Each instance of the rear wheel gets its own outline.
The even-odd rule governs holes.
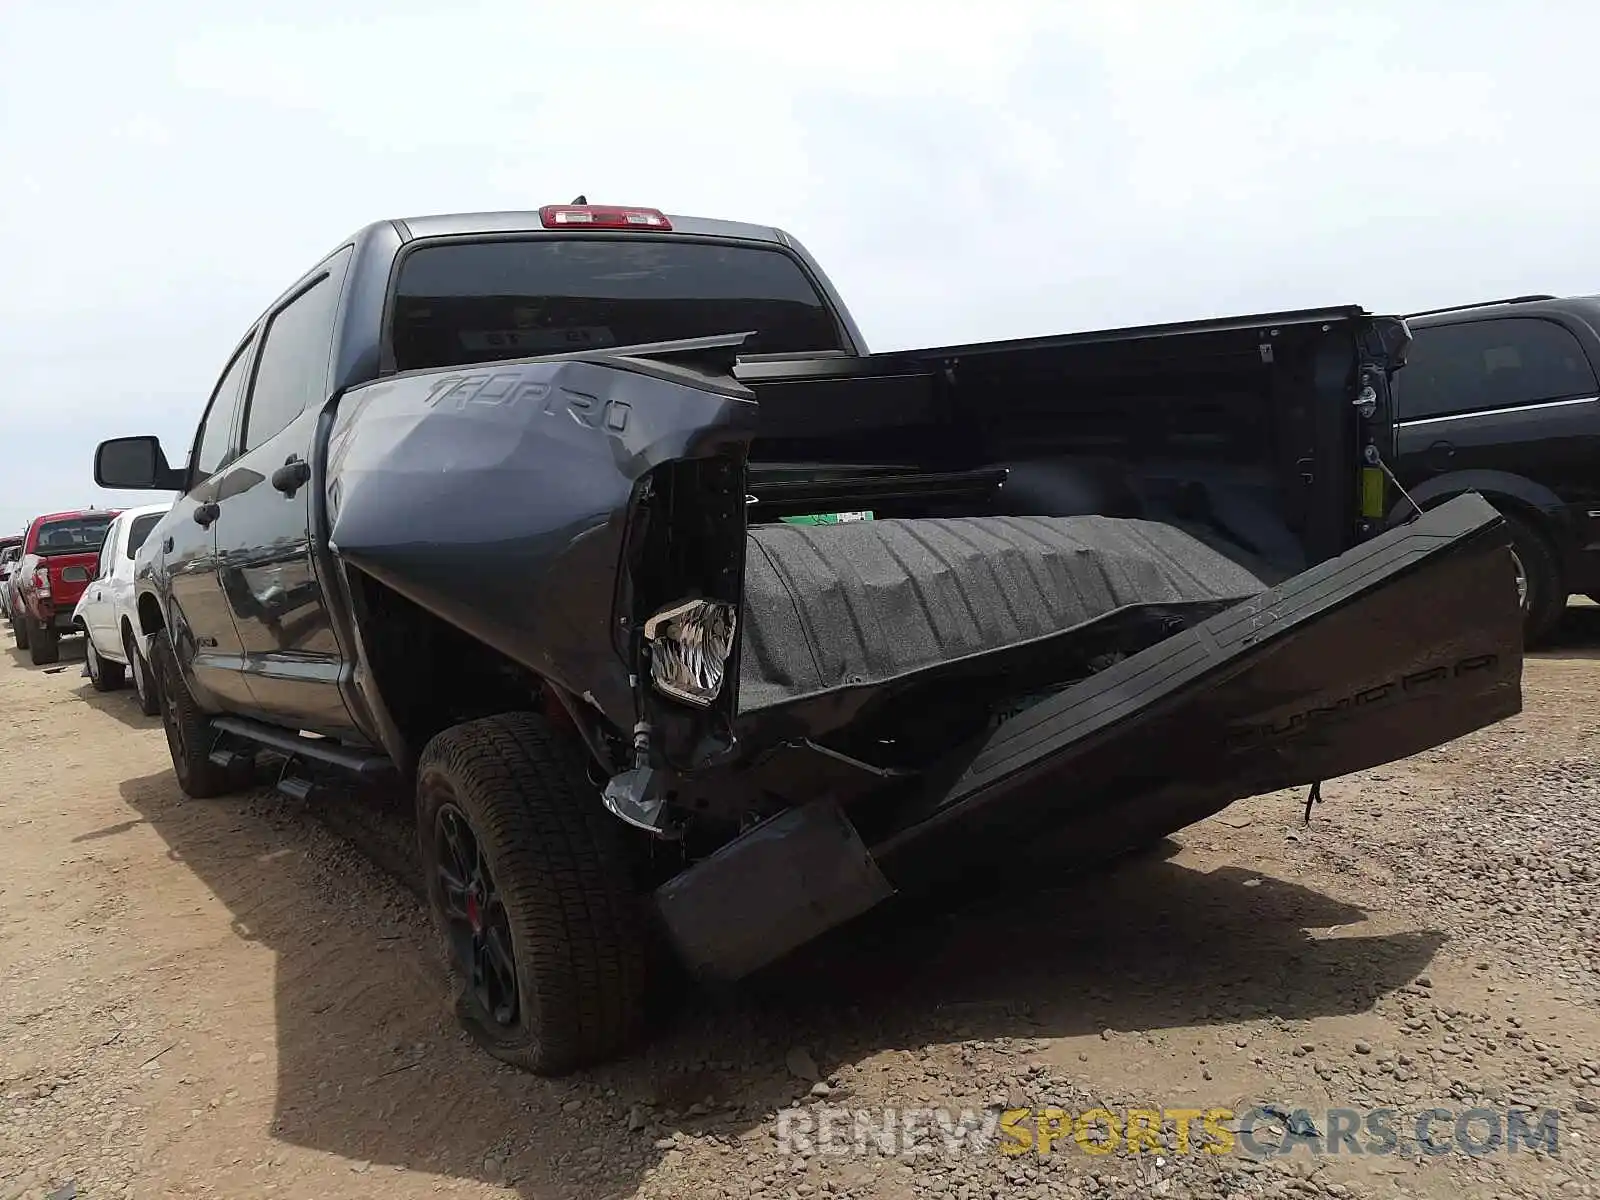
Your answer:
[[[619,833],[600,805],[579,754],[532,714],[505,714],[459,725],[436,736],[423,751],[418,770],[418,836],[432,914],[460,990],[457,1011],[464,1025],[490,1055],[538,1074],[557,1074],[619,1054],[642,1032],[646,1010],[646,917],[632,884]]]
[[[53,664],[59,661],[59,634],[53,625],[32,620],[27,630],[27,646],[30,656],[30,661],[35,665],[44,665]]]
[[[1502,513],[1512,534],[1512,556],[1517,578],[1518,592],[1524,615],[1524,642],[1531,646],[1543,640],[1560,620],[1566,604],[1566,593],[1555,548],[1544,534],[1525,518],[1508,513]]]
[[[122,664],[106,661],[98,653],[91,636],[85,630],[85,656],[92,686],[96,691],[104,693],[117,690],[125,686],[125,669]]]
[[[212,762],[209,757],[214,739],[210,721],[195,702],[179,670],[169,632],[164,631],[155,638],[152,664],[159,680],[158,689],[162,719],[176,776],[181,789],[192,798],[203,799],[221,796],[233,789],[234,779],[228,770]]]
[[[10,621],[13,638],[17,649],[28,649],[28,639],[25,621],[14,617]]]
[[[124,626],[123,633],[124,652],[140,709],[144,715],[153,716],[160,712],[160,704],[150,666],[145,661],[130,627]]]

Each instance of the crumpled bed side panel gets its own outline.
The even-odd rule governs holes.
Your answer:
[[[967,518],[869,521],[828,525],[775,524],[752,527],[748,540],[739,706],[746,712],[842,686],[881,682],[912,671],[1058,633],[1133,604],[1174,604],[1246,598],[1265,589],[1260,579],[1187,534],[1161,523],[1118,518],[989,516]]]

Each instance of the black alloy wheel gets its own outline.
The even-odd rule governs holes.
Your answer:
[[[586,772],[587,750],[575,739],[557,733],[533,712],[509,712],[466,722],[435,734],[419,756],[416,785],[418,851],[431,915],[454,984],[456,1016],[481,1047],[508,1064],[543,1075],[557,1075],[615,1057],[643,1035],[653,992],[651,956],[659,948],[618,823],[605,809]]]
[[[236,789],[236,781],[229,771],[210,760],[212,731],[209,719],[196,703],[182,676],[172,644],[170,632],[162,631],[156,638],[151,666],[159,681],[157,685],[162,721],[178,783],[185,794],[194,799],[216,798]]]
[[[503,1029],[516,1028],[520,1013],[520,996],[515,950],[507,908],[468,816],[452,799],[441,799],[436,810],[434,826],[436,872],[447,941],[456,966],[481,1011]]]

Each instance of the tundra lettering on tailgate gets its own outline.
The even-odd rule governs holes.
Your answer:
[[[1450,665],[1442,665],[1404,675],[1364,689],[1330,704],[1318,705],[1266,723],[1241,726],[1227,736],[1228,752],[1238,752],[1268,743],[1287,739],[1357,708],[1365,709],[1401,698],[1408,699],[1453,679],[1496,667],[1499,655],[1488,653],[1463,658]]]

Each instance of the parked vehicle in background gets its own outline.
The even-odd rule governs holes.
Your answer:
[[[99,549],[116,511],[90,509],[49,514],[32,519],[24,536],[21,557],[14,575],[15,606],[12,618],[13,635],[18,647],[28,649],[31,663],[42,665],[59,661],[59,637],[75,632],[72,612],[96,568]]]
[[[1474,489],[1503,512],[1511,528],[1527,639],[1532,644],[1547,635],[1559,619],[1570,595],[1600,596],[1600,296],[1558,298],[1540,295],[1434,310],[1407,318],[1414,338],[1408,364],[1395,387],[1399,432],[1399,481],[1423,509]],[[1404,516],[1410,504],[1398,498],[1396,515]]]
[[[4,553],[6,557],[4,578],[0,578],[0,612],[11,626],[15,635],[21,612],[16,586],[19,581],[20,563],[23,540],[23,536],[19,535],[11,540],[11,544]],[[19,640],[16,644],[20,647],[23,643]]]
[[[85,658],[92,685],[100,693],[122,688],[131,678],[140,708],[149,716],[158,712],[156,693],[138,633],[135,585],[136,557],[152,529],[171,506],[160,504],[124,510],[110,523],[98,557],[96,571],[73,610],[72,624],[86,636]]]
[[[9,616],[9,601],[7,584],[15,566],[20,557],[22,540],[20,536],[0,538],[0,608]]]
[[[96,483],[183,493],[154,531],[138,598],[178,784],[192,797],[220,795],[253,777],[258,754],[282,757],[277,786],[294,796],[353,777],[411,785],[429,904],[463,991],[458,1012],[483,1045],[508,1063],[552,1073],[617,1053],[641,1030],[662,936],[695,975],[727,981],[749,973],[900,891],[961,884],[970,868],[1005,870],[1042,837],[1059,841],[1063,869],[1151,843],[1246,796],[1347,774],[1431,747],[1520,711],[1521,631],[1506,524],[1482,498],[1464,496],[1398,529],[1383,528],[1395,428],[1388,389],[1410,343],[1404,322],[1347,307],[872,355],[825,274],[792,237],[768,227],[584,205],[379,222],[355,234],[281,295],[235,344],[179,467],[147,436],[101,443]]]

